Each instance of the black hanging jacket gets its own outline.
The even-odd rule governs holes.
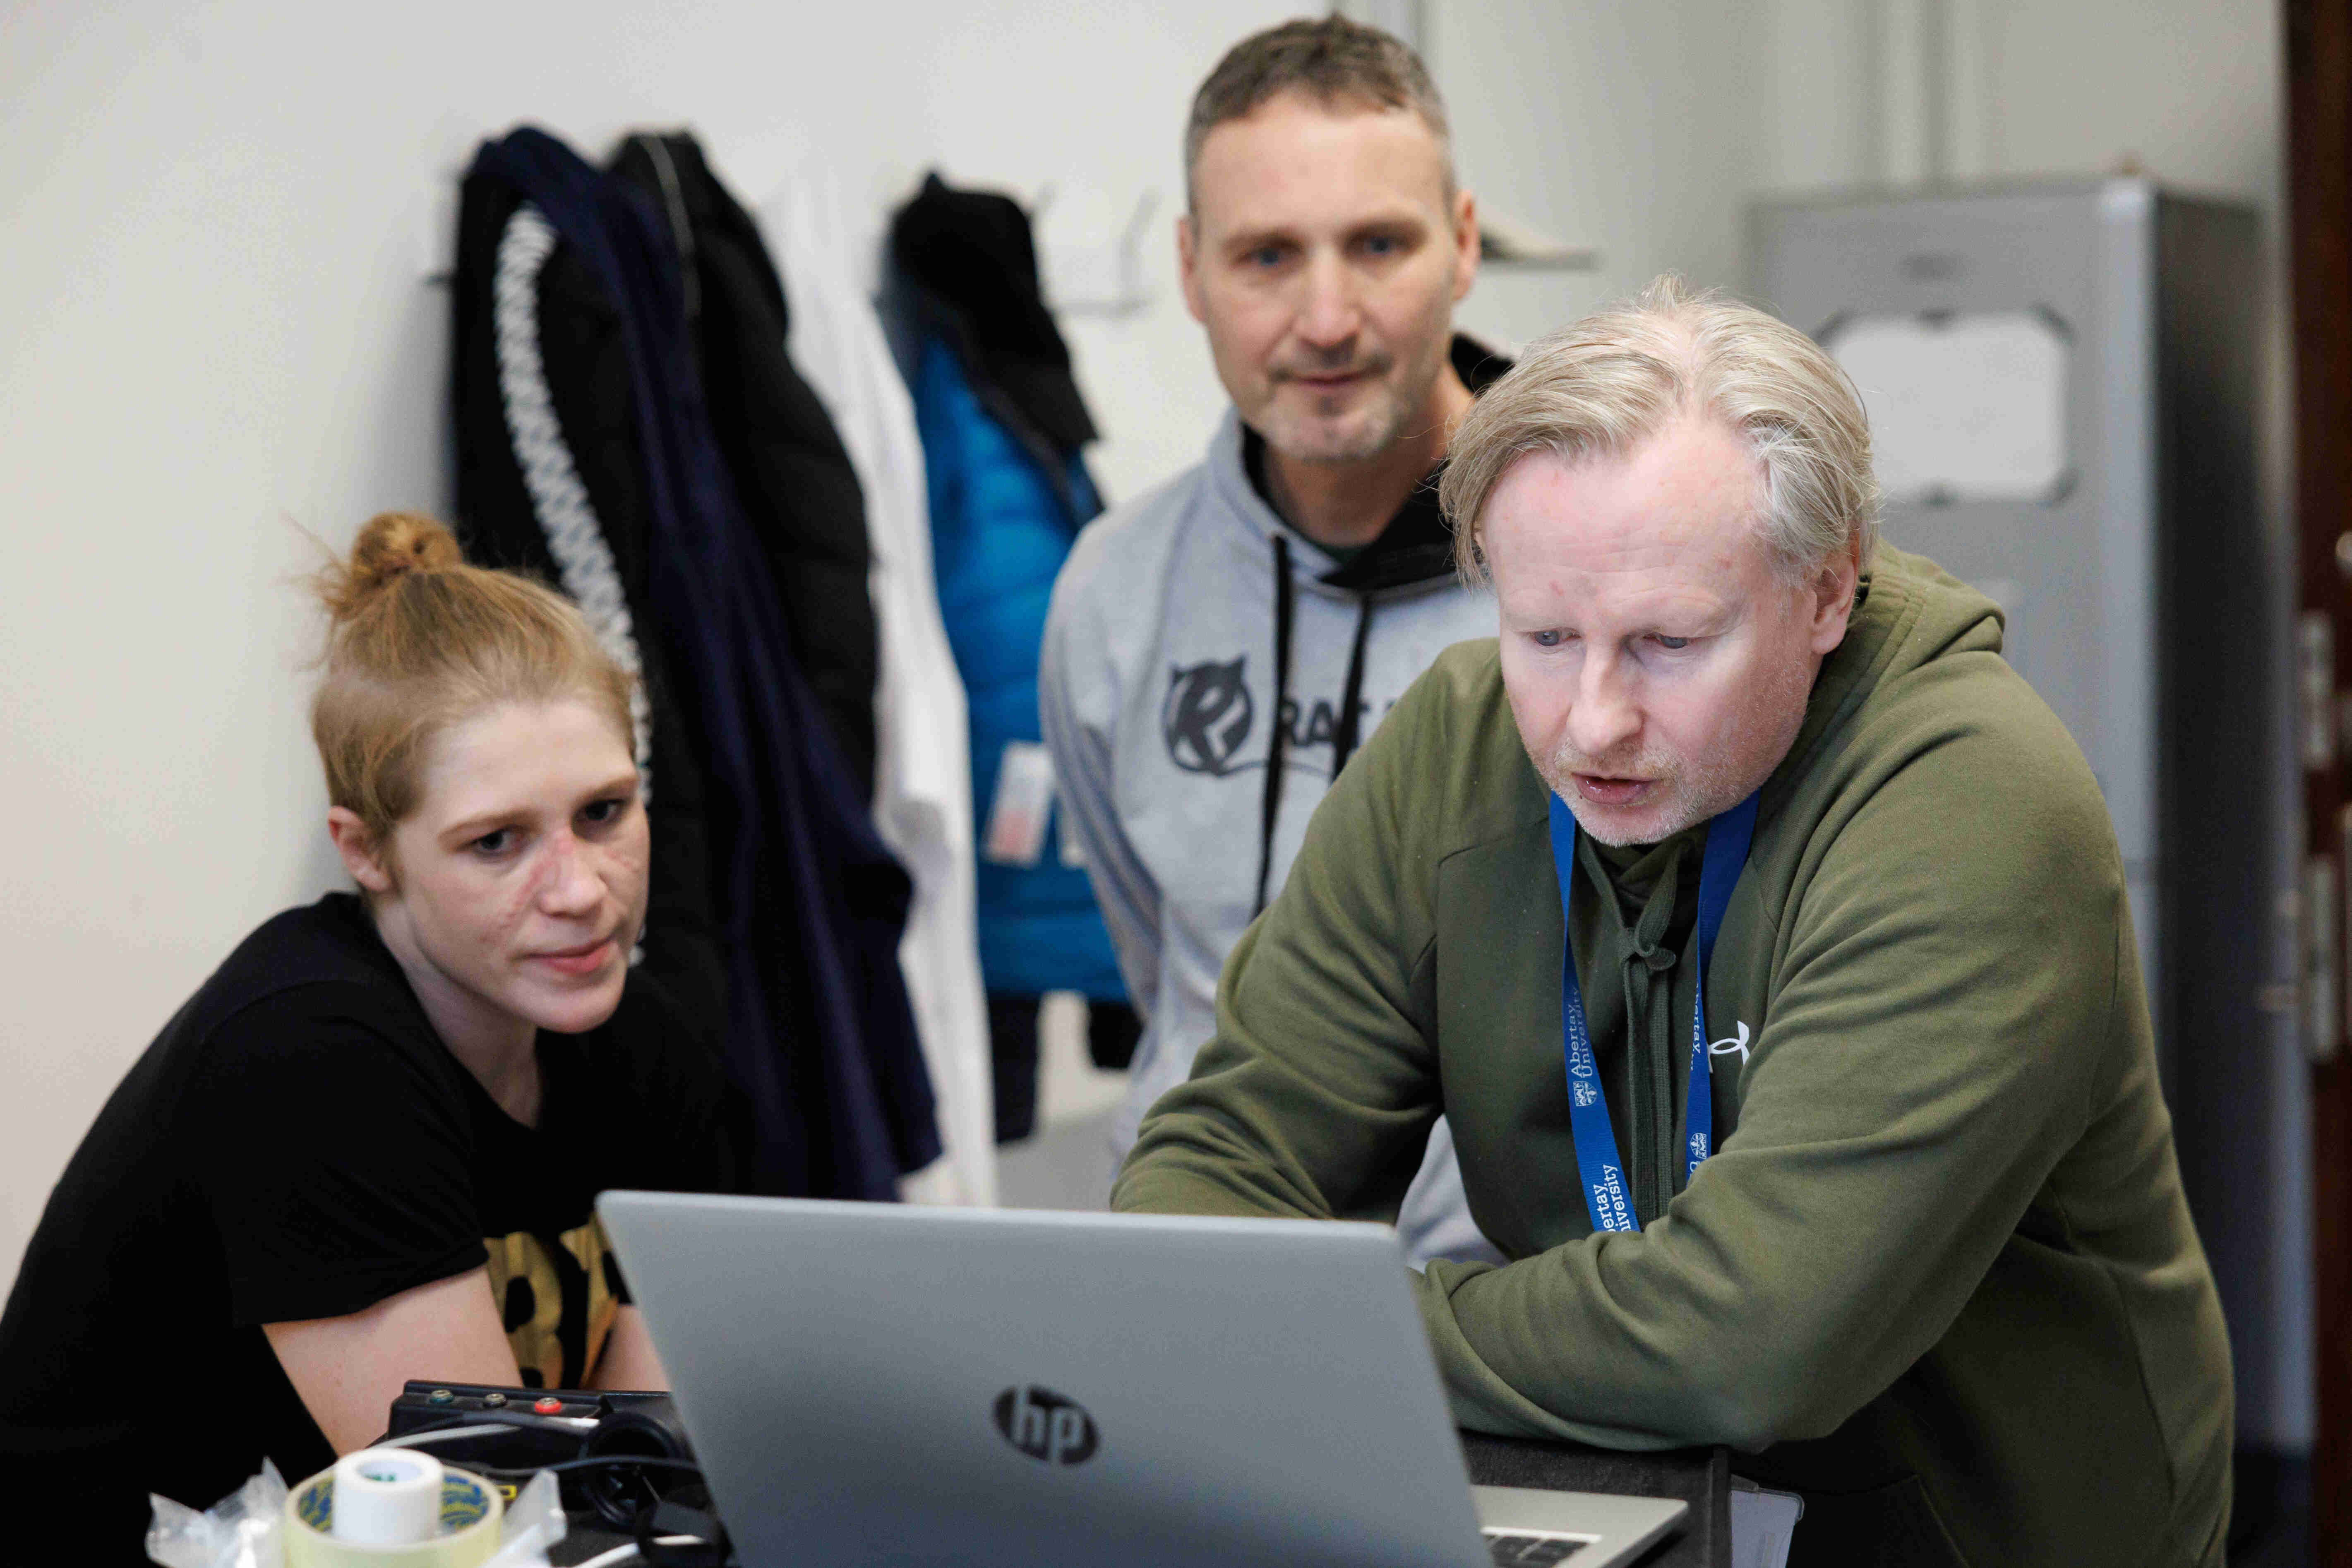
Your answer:
[[[674,677],[664,638],[654,634],[647,459],[632,406],[630,351],[621,309],[579,249],[563,242],[541,216],[522,216],[523,195],[505,180],[474,175],[462,184],[453,305],[453,398],[459,526],[471,560],[522,572],[557,585],[577,603],[606,651],[641,677],[635,742],[652,832],[649,902],[641,961],[718,1039],[724,1035],[729,984],[698,720]]]
[[[956,189],[930,173],[917,194],[893,216],[888,242],[894,286],[905,295],[917,328],[943,338],[955,353],[983,407],[1023,446],[1062,495],[1066,511],[1084,521],[1101,510],[1098,486],[1073,487],[1068,475],[1098,434],[1076,384],[1067,347],[1043,294],[1029,216],[1013,199],[997,193]]]
[[[662,217],[679,263],[688,339],[698,372],[709,427],[735,484],[740,513],[766,559],[782,605],[790,646],[867,803],[874,781],[877,630],[867,582],[872,556],[862,496],[852,463],[822,402],[795,368],[787,352],[788,310],[782,281],[753,220],[713,174],[698,144],[690,135],[638,133],[627,138],[610,164],[613,173],[635,186]]]
[[[939,1153],[932,1098],[897,957],[911,889],[873,831],[860,790],[793,658],[770,559],[743,519],[733,479],[710,430],[688,335],[680,272],[667,225],[638,194],[542,132],[527,127],[482,147],[467,177],[457,291],[460,511],[471,534],[518,542],[535,527],[561,569],[591,532],[603,541],[640,645],[655,653],[679,718],[674,732],[699,765],[706,789],[708,893],[724,976],[727,1064],[753,1106],[755,1186],[777,1194],[887,1199],[898,1176]],[[548,378],[569,373],[582,379],[559,394]],[[630,570],[642,576],[642,599],[629,604]],[[609,481],[605,496],[588,490],[590,471]],[[666,770],[656,753],[654,789],[660,801]]]

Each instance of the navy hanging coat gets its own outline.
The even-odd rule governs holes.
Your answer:
[[[643,604],[628,605],[638,637],[656,647],[705,790],[710,920],[724,974],[726,1059],[753,1108],[751,1165],[756,1189],[775,1194],[881,1199],[895,1196],[897,1178],[939,1154],[933,1102],[897,955],[911,886],[874,832],[861,795],[793,658],[771,565],[745,524],[732,479],[710,431],[683,319],[681,271],[667,228],[638,195],[541,132],[527,127],[481,147],[467,180],[467,238],[457,276],[459,406],[461,514],[470,531],[499,530],[470,505],[499,492],[462,483],[469,469],[508,468],[550,542],[577,547],[583,526],[622,534],[607,553],[642,562]],[[552,441],[523,384],[535,358],[542,375],[571,340],[602,332],[620,346],[599,359],[597,383],[540,402],[573,412],[593,427],[575,431],[559,411]],[[637,460],[609,498],[620,519],[563,505],[569,447],[610,449],[624,430]],[[559,251],[574,258],[593,303],[562,321],[540,315],[539,279]],[[482,362],[467,346],[468,331],[491,335],[500,384],[467,386]]]

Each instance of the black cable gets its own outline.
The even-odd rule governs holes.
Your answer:
[[[504,1467],[464,1463],[458,1467],[493,1482],[520,1488],[541,1474],[592,1470],[614,1472],[608,1483],[588,1482],[586,1503],[605,1525],[626,1533],[634,1529],[677,1488],[706,1487],[699,1466],[691,1461],[647,1455],[605,1454],[526,1467]],[[647,1468],[683,1472],[658,1485],[642,1472]],[[645,1488],[643,1496],[629,1495],[632,1486]]]
[[[638,1513],[634,1531],[641,1559],[653,1568],[727,1568],[733,1551],[725,1527],[714,1514],[665,1499]],[[662,1545],[658,1536],[686,1534],[699,1538],[693,1545]]]
[[[641,1455],[611,1454],[592,1456],[525,1468],[510,1468],[461,1464],[458,1468],[496,1479],[525,1479],[547,1472],[562,1472],[603,1467],[633,1466],[689,1471],[698,1478],[702,1474],[699,1465],[694,1461]]]
[[[492,1426],[502,1426],[551,1431],[585,1441],[590,1433],[582,1431],[572,1421],[541,1416],[522,1412],[484,1410],[468,1412],[399,1435],[404,1438],[432,1433]]]
[[[541,1473],[637,1467],[636,1472],[615,1475],[608,1484],[588,1483],[587,1500],[602,1520],[625,1531],[663,1499],[664,1491],[642,1473],[644,1468],[690,1471],[698,1481],[701,1469],[693,1462],[664,1456],[615,1452],[581,1455],[572,1458],[526,1466],[503,1466],[468,1461],[461,1455],[453,1459],[460,1468],[497,1482],[520,1485]],[[577,1440],[575,1449],[587,1447],[606,1426],[603,1424],[583,1434],[566,1422],[518,1412],[485,1411],[464,1413],[403,1436],[415,1436],[482,1431],[493,1427],[551,1430]],[[632,1481],[646,1488],[646,1497],[628,1496]]]

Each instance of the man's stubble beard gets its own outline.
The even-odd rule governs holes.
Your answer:
[[[1284,458],[1292,462],[1339,465],[1369,461],[1387,451],[1402,436],[1417,402],[1425,400],[1406,397],[1402,389],[1386,383],[1376,384],[1368,406],[1357,408],[1335,425],[1310,413],[1273,412],[1260,433],[1270,447]],[[1277,400],[1271,400],[1275,411],[1281,409]]]
[[[1281,382],[1277,379],[1260,435],[1276,453],[1291,462],[1339,465],[1371,461],[1388,451],[1408,434],[1412,423],[1433,410],[1436,383],[1446,368],[1452,338],[1449,293],[1431,344],[1422,362],[1407,367],[1404,381],[1384,380],[1376,386],[1370,405],[1355,411],[1337,431],[1311,414],[1297,416],[1276,413]],[[1385,376],[1396,362],[1377,354],[1365,366]],[[1360,418],[1366,422],[1351,434],[1346,427]]]
[[[1723,813],[1752,794],[1784,761],[1803,722],[1817,667],[1806,659],[1793,659],[1770,672],[1725,734],[1717,756],[1696,763],[1652,751],[1590,759],[1563,742],[1548,756],[1539,756],[1522,735],[1523,749],[1547,786],[1569,805],[1581,830],[1609,847],[1657,844]],[[1606,832],[1587,818],[1598,812],[1581,801],[1571,776],[1580,773],[1601,776],[1651,776],[1665,784],[1668,810],[1637,834]]]

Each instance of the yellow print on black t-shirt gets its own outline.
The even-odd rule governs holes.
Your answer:
[[[524,1231],[485,1239],[489,1279],[524,1385],[546,1388],[582,1387],[611,1328],[618,1306],[610,1246],[599,1220],[590,1222],[550,1238]]]

